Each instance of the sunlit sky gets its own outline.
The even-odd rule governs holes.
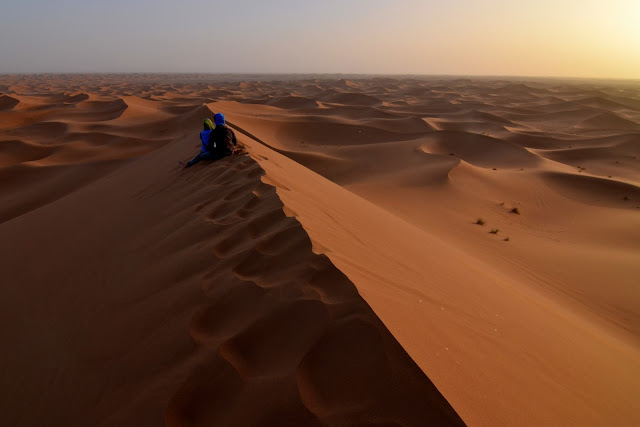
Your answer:
[[[189,72],[428,74],[598,77],[608,78],[640,78],[640,0],[384,0],[286,0],[184,1],[150,0],[0,0],[0,73],[27,72]]]

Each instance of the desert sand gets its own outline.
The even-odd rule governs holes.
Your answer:
[[[640,425],[640,98],[640,83],[627,81],[568,81],[549,79],[419,77],[177,75],[40,75],[0,75],[0,278],[2,419],[9,425],[219,425],[223,424],[578,425]],[[223,111],[243,147],[243,154],[182,170],[176,163],[197,154],[202,120]]]

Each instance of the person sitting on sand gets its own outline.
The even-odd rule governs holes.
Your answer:
[[[216,154],[217,158],[233,155],[236,151],[237,141],[234,131],[230,127],[226,126],[225,116],[221,113],[217,113],[214,115],[215,127],[211,135],[213,141],[214,151]]]
[[[236,136],[232,129],[226,126],[225,116],[221,113],[214,114],[214,124],[209,118],[205,119],[203,123],[205,129],[200,133],[201,145],[201,152],[188,162],[178,162],[185,168],[192,166],[202,160],[217,160],[234,153],[237,142]]]
[[[213,158],[212,153],[209,149],[210,145],[210,139],[211,133],[215,128],[215,124],[208,118],[203,119],[203,125],[204,129],[200,134],[201,145],[201,149],[199,153],[191,160],[187,162],[179,161],[178,163],[182,166],[186,168],[191,166],[197,163],[201,160],[212,160]]]

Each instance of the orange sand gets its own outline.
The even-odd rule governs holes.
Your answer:
[[[580,82],[434,78],[417,79],[312,77],[171,75],[0,76],[0,311],[3,315],[0,337],[7,347],[0,364],[3,418],[11,425],[58,424],[168,424],[173,425],[358,423],[455,424],[461,420],[470,425],[636,425],[640,423],[640,159],[640,87],[618,82]],[[249,154],[181,170],[175,164],[196,154],[201,120],[222,110]]]

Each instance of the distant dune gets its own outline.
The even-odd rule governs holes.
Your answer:
[[[0,95],[0,111],[3,110],[10,110],[14,108],[15,106],[19,104],[20,100],[6,95]]]
[[[7,425],[370,425],[640,425],[640,381],[640,88],[631,84],[494,79],[231,76],[138,74],[134,75],[0,76],[0,299],[0,337],[7,350],[0,362],[1,409]],[[176,164],[196,154],[203,119],[223,111],[246,153],[184,170]]]

